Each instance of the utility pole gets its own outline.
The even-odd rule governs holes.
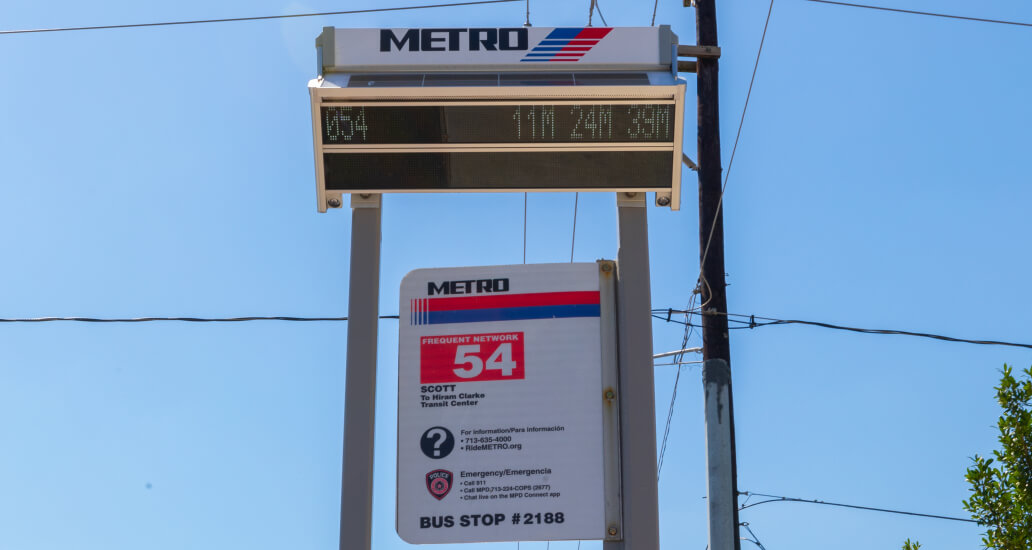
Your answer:
[[[720,149],[718,83],[718,58],[714,56],[700,56],[697,61],[699,214],[700,238],[703,353],[703,378],[706,419],[709,523],[709,550],[741,550],[737,497],[737,479],[727,310],[722,209],[722,170]],[[715,0],[695,0],[698,47],[718,47]]]

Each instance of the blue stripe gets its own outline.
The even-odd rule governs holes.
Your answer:
[[[525,55],[527,56],[525,57],[553,57],[556,55],[553,53],[529,53]]]
[[[585,28],[555,28],[545,39],[571,39],[577,36]]]
[[[540,46],[533,48],[532,52],[533,51],[560,51],[564,48],[562,47],[543,47]]]
[[[427,324],[433,324],[479,322],[540,319],[587,317],[600,317],[600,304],[576,304],[574,305],[542,306],[489,309],[441,311],[428,312]]]
[[[553,46],[555,45],[564,46],[569,44],[570,40],[548,40],[546,39],[541,41],[539,45],[548,46]]]

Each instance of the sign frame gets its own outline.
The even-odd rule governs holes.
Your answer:
[[[600,413],[600,425],[603,482],[602,532],[591,538],[610,542],[623,540],[623,497],[621,459],[621,439],[620,384],[617,324],[616,284],[617,274],[616,262],[609,260],[595,261],[598,276],[599,306],[599,342],[600,346],[599,383],[597,398],[601,400]],[[402,451],[407,446],[402,443],[403,400],[412,396],[402,396],[402,381],[406,367],[400,364],[403,359],[401,351],[404,347],[404,331],[399,331],[399,396],[398,425],[396,429],[397,445],[397,481],[395,527],[401,537],[401,495]],[[544,264],[503,266],[475,266],[468,269],[477,270],[501,268],[531,272]],[[438,542],[495,542],[498,540],[446,540]],[[562,540],[566,539],[512,538],[507,540]],[[512,329],[493,326],[490,330],[504,331]],[[406,309],[403,296],[401,311],[403,320]],[[409,274],[427,271],[439,271],[436,269],[420,269]],[[586,264],[551,264],[555,267]],[[482,330],[475,326],[471,326],[470,333]],[[420,314],[409,311],[410,315],[417,319]],[[435,492],[431,488],[431,494],[440,501]],[[431,542],[416,541],[411,543],[422,544]],[[424,336],[414,335],[418,339]],[[410,541],[402,535],[403,540]]]
[[[634,51],[630,58],[605,64],[604,39],[580,60],[568,63],[522,62],[519,57],[490,64],[491,54],[507,54],[515,52],[391,52],[388,56],[370,47],[368,34],[393,29],[337,29],[327,26],[316,42],[319,53],[319,76],[307,83],[310,92],[318,211],[342,207],[344,194],[467,192],[655,192],[655,204],[680,210],[685,84],[676,74],[677,36],[666,26],[612,28],[611,40],[645,36],[640,42],[613,42]],[[323,144],[322,107],[485,106],[537,105],[542,106],[581,105],[588,106],[633,104],[668,105],[673,107],[672,141],[541,142],[398,144]],[[662,177],[616,177],[602,185],[561,185],[563,180],[572,181],[555,170],[555,180],[544,187],[526,188],[517,175],[494,175],[501,183],[478,182],[407,189],[379,183],[373,178],[363,178],[344,189],[327,189],[327,158],[347,153],[378,154],[438,155],[443,165],[454,156],[465,156],[465,162],[478,163],[479,154],[515,155],[539,153],[603,155],[607,152],[625,152],[644,163],[644,153],[669,155],[669,164],[651,158],[645,166],[654,167]],[[497,85],[471,86],[425,79],[419,83],[396,84],[367,80],[378,75],[382,77],[398,76],[531,75],[535,73],[560,76],[626,74],[646,79],[639,83],[608,84],[546,85],[504,84],[500,78]],[[373,86],[353,85],[352,77],[360,77]],[[563,29],[531,28],[534,33]],[[449,29],[423,29],[446,34]],[[450,182],[451,172],[443,170],[445,179]],[[579,179],[587,181],[592,178],[583,174]]]

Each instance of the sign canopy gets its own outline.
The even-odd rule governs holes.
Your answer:
[[[324,29],[317,42],[320,76],[310,82],[319,210],[340,206],[345,193],[549,191],[656,191],[657,204],[679,209],[684,82],[676,78],[676,37],[667,26],[636,28],[558,28]]]
[[[605,371],[603,347],[609,343],[606,330],[612,296],[600,282],[600,264],[550,264],[417,270],[404,277],[401,288],[398,409],[397,532],[409,543],[440,543],[538,540],[586,540],[607,538],[607,527],[619,524],[619,502],[607,489],[616,491],[619,483],[615,442],[605,440],[610,433],[603,410]],[[610,428],[618,421],[611,411]]]

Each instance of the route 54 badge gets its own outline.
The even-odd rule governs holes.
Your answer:
[[[449,493],[452,486],[453,475],[450,471],[439,469],[430,472],[426,474],[426,483],[429,493],[438,500],[442,499]]]

